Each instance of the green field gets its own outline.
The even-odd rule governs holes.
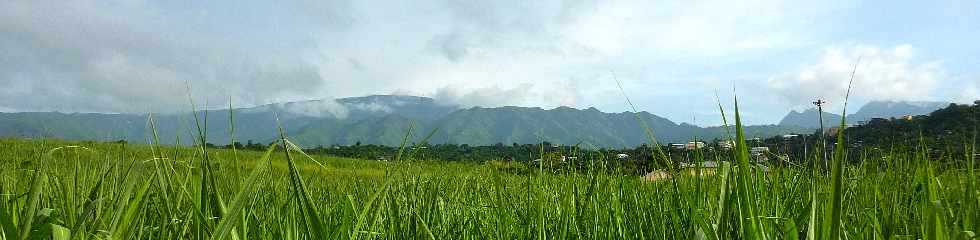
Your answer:
[[[389,162],[303,155],[299,150],[273,146],[266,152],[112,143],[0,139],[0,239],[206,239],[618,239],[971,239],[980,228],[980,201],[972,154],[931,156],[919,146],[861,151],[861,160],[840,161],[844,154],[838,153],[826,174],[803,167],[771,167],[766,172],[749,163],[741,153],[709,175],[675,174],[674,178],[650,182],[606,168],[559,173],[536,167],[527,174],[515,174],[499,163],[469,164],[413,159],[410,150]],[[598,166],[603,159],[580,156],[579,160]],[[683,170],[668,168],[663,171],[679,172]]]

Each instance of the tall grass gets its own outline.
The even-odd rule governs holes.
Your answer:
[[[154,146],[48,141],[0,140],[2,171],[0,218],[4,239],[22,239],[70,233],[71,238],[197,238],[197,224],[210,221],[203,237],[219,239],[236,238],[376,238],[393,239],[416,238],[435,239],[484,238],[502,239],[553,238],[705,238],[710,239],[763,238],[783,239],[814,235],[814,239],[829,239],[819,228],[830,227],[826,213],[833,207],[830,176],[809,174],[808,169],[771,169],[767,172],[744,173],[738,165],[723,164],[717,175],[677,178],[677,186],[685,190],[676,194],[670,181],[649,182],[600,168],[584,174],[533,173],[527,176],[512,175],[484,165],[431,162],[383,162],[310,156],[323,164],[284,155],[281,141],[264,152],[240,151],[240,156],[249,171],[240,185],[233,171],[215,171],[215,184],[220,191],[208,192],[229,200],[224,217],[206,217],[197,204],[201,197],[199,167],[200,149],[168,146],[174,169],[155,168]],[[972,163],[965,157],[955,159],[962,168],[942,167],[938,160],[925,158],[916,147],[868,154],[863,164],[843,167],[839,230],[842,238],[855,239],[888,238],[933,239],[966,237],[977,231],[977,197]],[[227,150],[211,150],[209,156],[219,165],[228,164],[235,154]],[[47,148],[62,145],[81,145],[94,151],[62,150],[51,153],[41,166]],[[680,209],[673,203],[679,199],[686,205]],[[742,182],[755,182],[755,190]]]

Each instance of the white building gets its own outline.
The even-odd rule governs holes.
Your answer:
[[[733,149],[735,145],[733,140],[719,140],[715,143],[717,144],[719,149],[724,150],[729,150]]]
[[[760,156],[770,151],[768,147],[752,147],[750,150],[751,155],[754,156]]]
[[[699,142],[689,142],[685,144],[685,149],[688,150],[694,150],[703,148],[707,145],[703,142],[697,141]]]

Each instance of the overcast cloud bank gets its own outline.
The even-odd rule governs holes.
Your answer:
[[[171,112],[188,110],[187,87],[198,103],[223,107],[229,100],[239,106],[255,106],[270,103],[394,93],[433,97],[443,104],[466,107],[521,106],[596,108],[612,113],[628,109],[613,78],[613,72],[639,108],[680,121],[696,116],[700,125],[719,124],[713,97],[717,90],[728,103],[730,85],[737,85],[749,123],[773,123],[789,109],[806,107],[814,98],[824,98],[839,105],[852,65],[862,56],[855,82],[855,107],[869,100],[924,100],[969,102],[980,97],[976,55],[980,55],[980,16],[969,9],[980,9],[980,2],[919,3],[830,1],[794,2],[767,0],[736,3],[725,1],[664,2],[642,1],[442,1],[290,1],[274,3],[259,1],[91,1],[13,0],[0,2],[0,86],[0,111],[135,112]],[[346,115],[338,106],[328,103],[294,110],[311,114]],[[362,106],[384,111],[383,106]]]

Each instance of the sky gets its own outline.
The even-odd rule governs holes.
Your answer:
[[[718,100],[730,111],[736,94],[743,117],[748,124],[777,123],[789,110],[808,108],[817,97],[829,101],[828,111],[841,112],[850,73],[857,66],[848,112],[872,100],[944,101],[970,103],[980,98],[980,27],[980,1],[680,1],[498,0],[494,1],[416,0],[411,1],[327,0],[272,1],[236,0],[193,1],[87,0],[0,0],[0,110],[133,113],[187,111],[189,94],[198,104],[213,106],[249,106],[278,102],[388,94],[428,96],[441,103],[465,106],[594,107],[607,112],[629,111],[624,92],[640,111],[648,111],[675,121],[707,126],[721,124]]]

